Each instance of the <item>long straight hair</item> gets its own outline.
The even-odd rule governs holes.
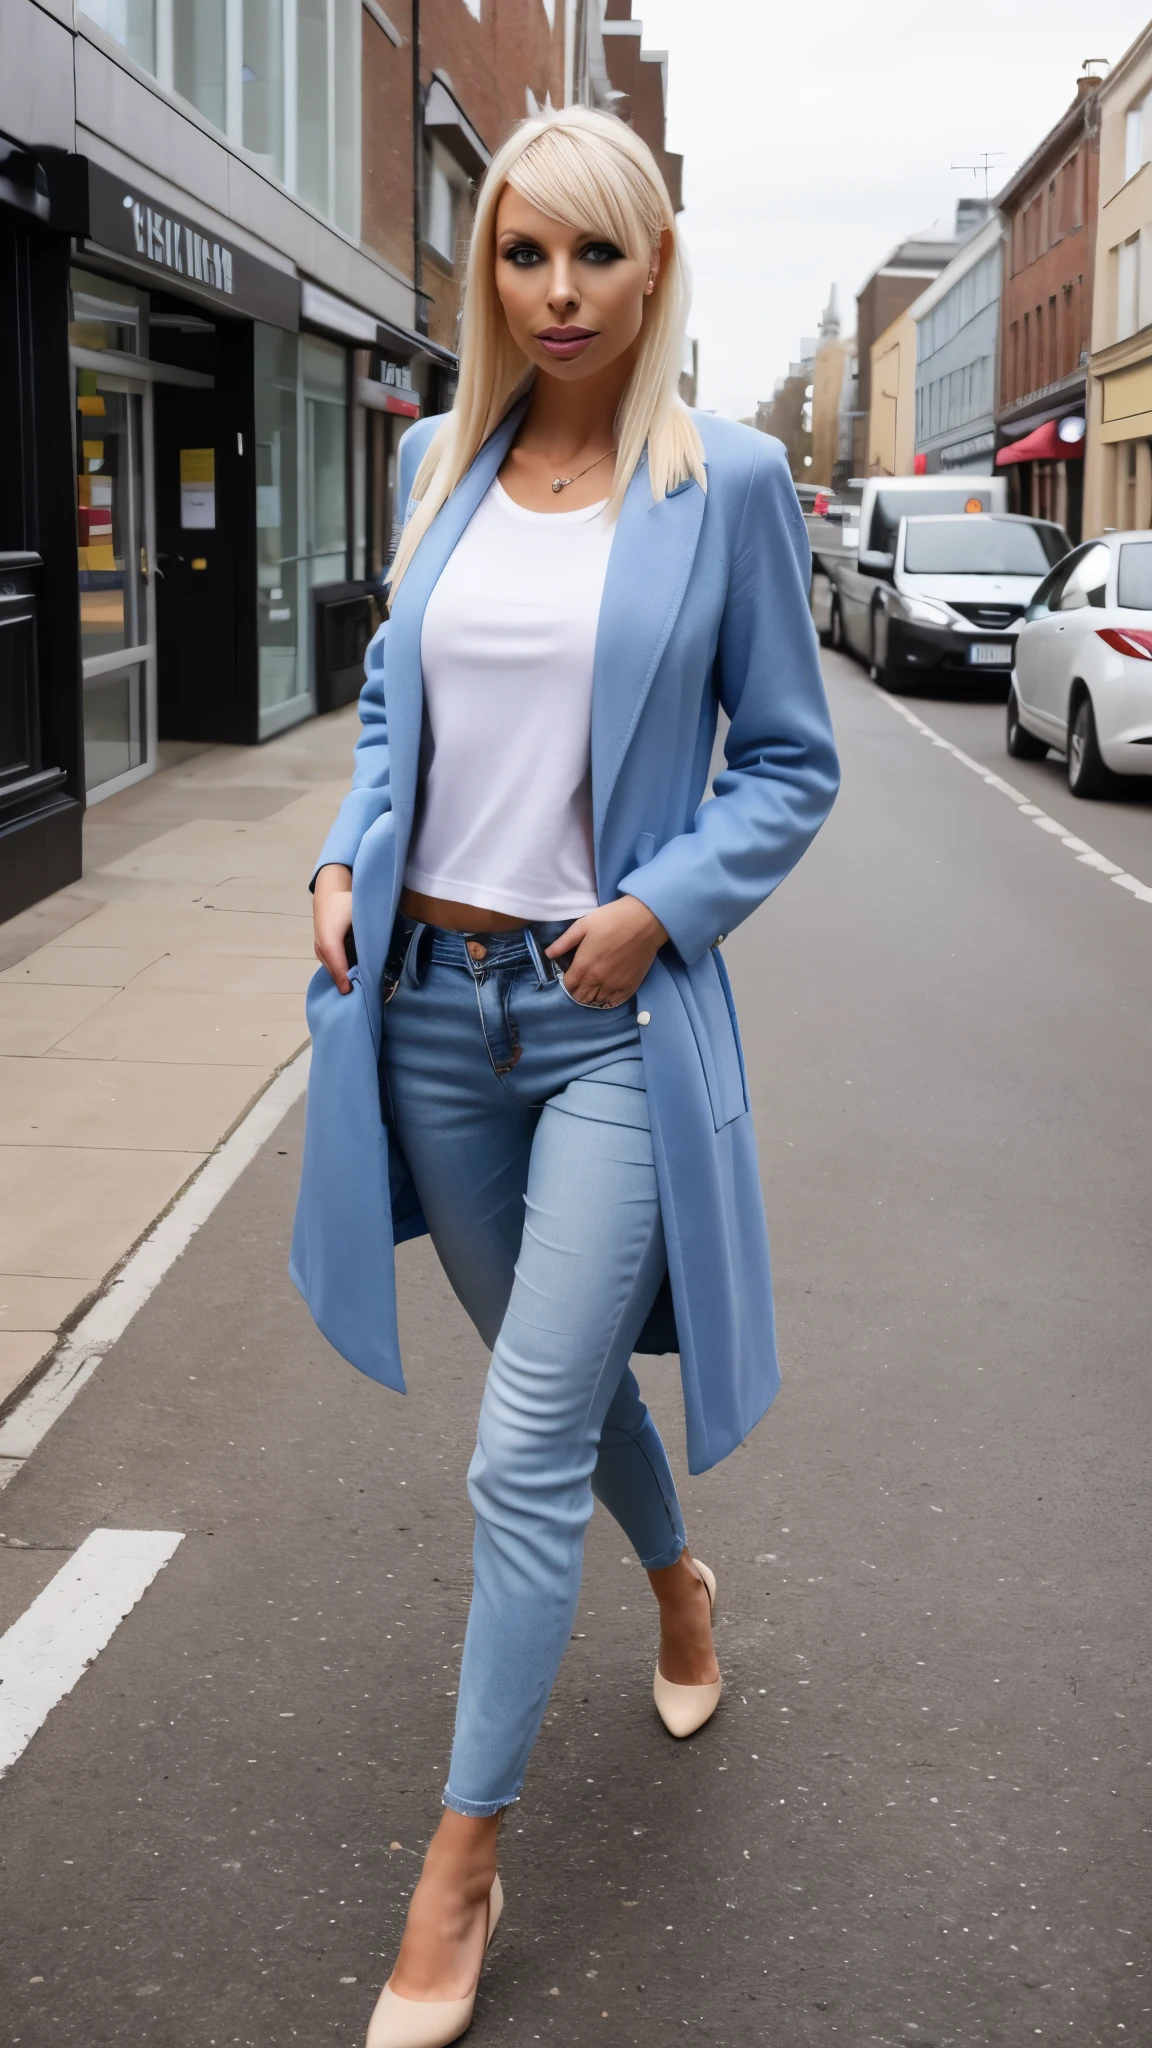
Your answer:
[[[666,233],[670,238],[651,296],[645,302],[639,352],[616,417],[617,453],[608,517],[615,518],[646,446],[654,501],[692,476],[706,490],[702,443],[690,413],[679,397],[678,384],[690,286],[677,237],[674,210],[651,150],[621,119],[579,105],[523,121],[492,160],[479,191],[465,277],[458,388],[453,409],[434,436],[416,474],[412,494],[417,503],[403,531],[390,574],[392,600],[425,532],[521,389],[528,388],[531,364],[512,339],[495,284],[497,205],[507,184],[551,218],[614,242],[639,261],[649,261]]]

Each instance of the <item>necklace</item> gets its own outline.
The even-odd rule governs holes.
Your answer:
[[[569,486],[589,472],[591,468],[597,466],[617,452],[616,448],[612,448],[573,476],[567,477],[556,477],[553,481],[551,486],[553,493],[558,494],[565,488]]]

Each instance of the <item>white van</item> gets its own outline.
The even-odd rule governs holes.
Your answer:
[[[1041,582],[1072,547],[1068,534],[1057,524],[1013,514],[959,514],[900,518],[893,549],[875,575],[871,641],[873,672],[885,685],[900,689],[919,677],[998,672],[1006,682],[1012,671],[1018,627]]]
[[[1007,512],[1007,483],[1003,477],[965,475],[953,477],[938,475],[891,478],[881,477],[860,480],[858,552],[821,555],[818,539],[813,540],[814,554],[822,574],[813,590],[813,613],[826,645],[852,651],[871,666],[874,660],[872,627],[877,597],[877,579],[890,573],[899,523],[903,516],[959,514],[969,516]]]

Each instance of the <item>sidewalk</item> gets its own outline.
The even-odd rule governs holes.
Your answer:
[[[352,706],[256,748],[167,748],[172,765],[91,810],[85,823],[85,870],[82,880],[0,927],[0,1410],[53,1350],[58,1335],[306,1039],[303,993],[314,966],[307,882],[315,855],[346,786],[358,719]]]

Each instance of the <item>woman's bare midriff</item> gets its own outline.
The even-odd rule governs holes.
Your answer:
[[[445,930],[465,932],[497,932],[523,928],[526,919],[477,906],[431,897],[404,887],[400,900],[400,908],[403,914],[420,922]]]

